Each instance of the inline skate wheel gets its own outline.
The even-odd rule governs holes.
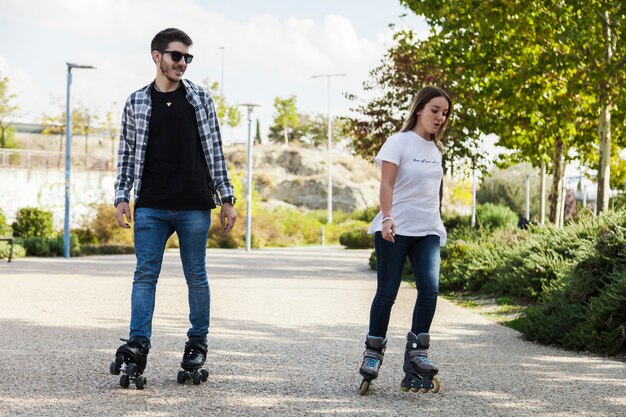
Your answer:
[[[135,385],[138,390],[143,390],[146,384],[147,380],[145,376],[141,375],[137,377],[135,381]]]
[[[405,386],[401,385],[401,388],[400,386],[401,391],[406,392],[408,392],[410,389],[410,387]]]
[[[113,361],[110,366],[110,373],[114,375],[119,375],[120,372],[120,368],[118,364],[114,361]]]
[[[177,382],[181,384],[184,384],[186,380],[186,378],[185,371],[179,371],[177,375]]]
[[[200,371],[202,376],[202,381],[205,382],[208,380],[209,373],[208,370],[204,369],[203,369]]]
[[[120,386],[123,388],[129,388],[130,384],[130,379],[128,375],[126,374],[125,374],[120,377]]]
[[[361,395],[365,395],[368,391],[370,385],[370,381],[366,380],[363,380],[360,386],[359,394]]]
[[[197,371],[196,370],[193,374],[192,379],[194,385],[200,385],[202,381],[202,376],[201,372]]]
[[[437,394],[440,390],[441,385],[439,380],[436,377],[432,379],[432,382],[434,386],[431,390],[431,391],[433,394]]]

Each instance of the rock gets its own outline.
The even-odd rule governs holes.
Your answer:
[[[278,145],[258,145],[253,148],[253,177],[255,188],[263,200],[278,200],[293,205],[310,209],[323,209],[327,207],[327,154],[325,150],[307,148],[293,143],[289,148]],[[333,209],[339,209],[348,212],[378,204],[379,170],[371,163],[345,152],[335,152],[333,156]],[[247,163],[247,149],[243,146],[225,148],[225,153],[228,160],[235,168],[245,172]]]

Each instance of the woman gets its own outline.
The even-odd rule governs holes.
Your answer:
[[[427,86],[418,92],[410,108],[409,115],[400,132],[388,137],[374,161],[381,166],[380,204],[381,210],[372,222],[369,233],[374,235],[377,264],[377,290],[371,306],[369,330],[365,343],[364,360],[359,372],[364,378],[359,393],[366,394],[370,381],[378,376],[387,342],[386,336],[392,307],[395,301],[401,281],[403,266],[408,256],[413,270],[417,289],[417,296],[412,318],[411,330],[408,334],[403,368],[405,376],[401,384],[402,391],[439,390],[439,382],[433,378],[439,370],[428,358],[427,352],[430,340],[429,331],[435,311],[439,286],[440,247],[446,243],[446,233],[440,214],[440,192],[443,175],[442,155],[443,151],[442,138],[452,106],[449,96],[439,87]]]

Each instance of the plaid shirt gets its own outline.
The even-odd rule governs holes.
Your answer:
[[[134,186],[134,197],[136,201],[141,188],[141,181],[149,135],[149,123],[151,112],[151,97],[150,93],[153,83],[131,94],[126,102],[123,115],[118,153],[117,176],[115,183],[115,207],[121,202],[130,202],[130,191]],[[221,135],[213,100],[209,93],[201,87],[187,80],[182,80],[186,93],[187,100],[195,109],[197,123],[203,151],[210,175],[209,184],[214,202],[218,205],[222,204],[219,195],[224,198],[235,195],[228,173],[222,147]]]

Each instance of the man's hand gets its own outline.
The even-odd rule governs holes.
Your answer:
[[[223,203],[221,207],[220,218],[221,225],[225,233],[229,233],[232,229],[235,223],[237,216],[233,205],[229,203]]]
[[[130,224],[132,221],[132,216],[129,204],[128,202],[120,202],[116,208],[115,217],[118,225],[123,228],[130,229]],[[127,222],[125,222],[123,217],[125,214]]]

